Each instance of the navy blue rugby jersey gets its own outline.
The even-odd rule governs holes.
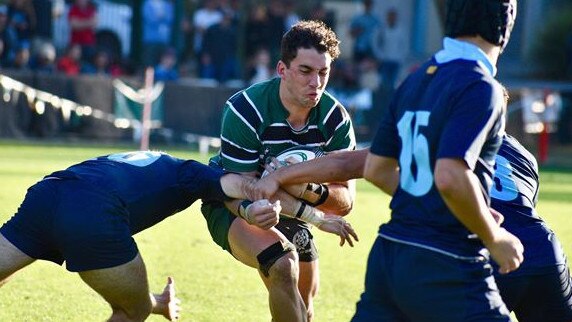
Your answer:
[[[56,172],[48,176],[68,179],[79,179],[120,199],[127,208],[130,214],[130,226],[133,234],[150,227],[170,216],[187,208],[198,199],[215,200],[223,201],[225,196],[220,183],[220,178],[223,174],[222,170],[214,169],[193,160],[182,160],[161,152],[143,151],[136,151],[107,155],[88,160],[72,166],[63,171]]]
[[[537,213],[535,209],[538,197],[539,185],[538,167],[535,157],[528,151],[512,136],[506,135],[496,158],[494,181],[491,191],[491,207],[495,209],[504,215],[503,227],[520,239],[524,246],[524,261],[518,270],[512,273],[513,275],[540,272],[543,268],[565,263],[563,251],[556,237]]]
[[[461,224],[447,207],[434,184],[434,169],[437,158],[463,159],[479,179],[482,192],[487,200],[492,181],[494,158],[500,146],[504,129],[504,98],[503,89],[483,64],[474,60],[455,59],[441,64],[434,57],[407,78],[398,89],[385,113],[370,149],[373,154],[398,159],[400,170],[400,183],[390,203],[392,211],[391,220],[380,228],[380,235],[386,238],[433,250],[455,257],[479,257],[483,248],[482,243]]]

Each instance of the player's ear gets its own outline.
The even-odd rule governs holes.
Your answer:
[[[281,60],[277,63],[276,71],[277,75],[281,77],[282,79],[284,76],[285,72],[287,68],[286,64]]]

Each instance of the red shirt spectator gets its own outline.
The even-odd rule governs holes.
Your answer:
[[[60,58],[57,63],[57,70],[71,76],[80,74],[81,68],[81,48],[79,44],[74,44],[67,47],[65,55]]]
[[[97,23],[97,8],[88,0],[76,0],[74,4],[70,8],[68,18],[70,22],[71,32],[70,42],[73,44],[79,44],[83,46],[95,46],[96,39],[95,36],[95,30]]]

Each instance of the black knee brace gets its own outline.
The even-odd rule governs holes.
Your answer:
[[[257,255],[257,259],[259,263],[259,267],[261,272],[267,277],[269,276],[269,271],[273,264],[280,258],[292,251],[295,251],[295,247],[291,242],[283,243],[279,241],[273,244],[267,248]]]

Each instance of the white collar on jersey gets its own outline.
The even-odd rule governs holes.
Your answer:
[[[486,54],[477,46],[468,42],[460,41],[446,36],[443,41],[443,49],[435,54],[435,58],[438,63],[446,63],[453,60],[459,59],[475,61],[483,66],[493,77],[497,74],[497,69]]]

